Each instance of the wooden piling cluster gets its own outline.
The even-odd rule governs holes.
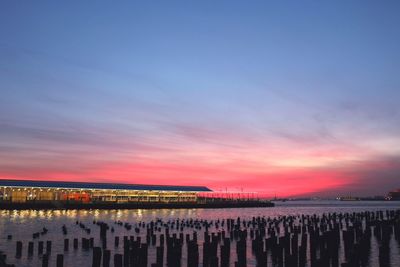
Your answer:
[[[56,267],[63,267],[65,258],[71,249],[70,240],[74,251],[79,250],[79,242],[82,250],[92,252],[92,267],[106,267],[110,266],[121,267],[160,267],[164,266],[173,267],[187,266],[192,267],[226,267],[230,266],[241,267],[249,266],[306,267],[362,267],[370,265],[372,247],[377,246],[378,266],[383,267],[391,266],[391,243],[394,239],[400,247],[400,210],[390,210],[386,211],[370,211],[354,213],[330,213],[319,215],[305,215],[270,217],[235,218],[207,220],[193,218],[164,220],[158,219],[148,222],[126,222],[117,221],[113,224],[94,220],[92,229],[82,222],[76,221],[75,225],[83,230],[84,235],[79,238],[71,235],[66,224],[61,227],[63,253],[52,255],[53,240],[41,240],[48,231],[45,227],[38,237],[36,232],[27,243],[21,240],[13,241],[12,235],[7,236],[6,242],[15,242],[15,259],[20,260],[25,255],[29,258],[35,257],[35,246],[43,267],[49,266],[49,262],[52,256]],[[0,267],[14,265],[6,264],[7,256],[0,251]],[[109,247],[108,236],[112,239],[115,247]],[[127,233],[121,237],[114,232]],[[94,238],[93,233],[99,233],[98,238]],[[149,254],[155,256],[149,259]]]
[[[0,252],[0,267],[15,267],[15,265],[13,264],[8,264],[7,261],[7,255],[5,254],[1,251]]]

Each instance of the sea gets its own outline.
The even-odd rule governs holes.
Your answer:
[[[146,230],[141,229],[139,234],[132,230],[138,226],[155,221],[172,222],[178,220],[192,220],[213,221],[227,219],[233,219],[250,220],[254,217],[277,218],[284,216],[309,215],[319,215],[331,213],[349,213],[369,211],[373,212],[377,211],[396,210],[400,209],[400,202],[392,201],[335,201],[322,200],[318,201],[295,201],[275,202],[275,207],[261,208],[194,209],[159,209],[147,210],[143,209],[131,210],[55,210],[0,210],[0,251],[7,255],[7,263],[12,263],[16,266],[42,266],[42,258],[37,252],[39,241],[51,241],[52,245],[51,253],[49,257],[49,266],[56,266],[56,254],[64,254],[64,266],[76,267],[81,266],[91,266],[93,255],[92,250],[81,250],[81,237],[94,237],[94,246],[101,246],[100,230],[94,222],[106,222],[115,232],[107,231],[107,248],[111,250],[111,266],[113,266],[113,255],[117,253],[123,253],[123,246],[114,247],[115,236],[121,236],[121,243],[124,236],[141,236],[145,240]],[[390,245],[390,266],[396,267],[400,265],[400,250],[399,243],[392,238]],[[368,265],[372,267],[379,266],[378,243],[372,239],[371,254]],[[257,266],[251,248],[250,239],[247,248],[247,266]],[[155,261],[155,247],[149,245],[148,258],[148,267]],[[199,244],[201,244],[204,229],[185,228],[182,232],[192,234],[194,230],[199,233]],[[16,257],[16,241],[22,241],[23,245],[21,257]],[[34,241],[34,252],[32,256],[28,256],[28,241]],[[186,266],[187,259],[185,244],[182,255],[181,266]],[[79,249],[72,249],[72,238],[79,238]],[[230,266],[234,266],[236,252],[232,246]],[[69,251],[64,251],[64,242],[66,238],[70,239]],[[90,235],[80,227],[77,222],[81,223],[91,229]],[[115,223],[118,222],[131,224],[133,229],[128,229]],[[43,233],[43,227],[48,231],[34,239],[32,233]],[[62,228],[65,224],[68,233],[63,235]],[[222,231],[221,226],[218,230],[211,227],[210,231]],[[201,245],[200,247],[200,267],[202,260]],[[343,261],[343,250],[338,258]],[[8,235],[13,235],[10,241]],[[171,235],[175,230],[171,229]],[[269,266],[274,266],[272,262]]]

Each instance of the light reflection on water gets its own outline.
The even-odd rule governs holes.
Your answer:
[[[70,244],[73,238],[90,237],[74,224],[76,220],[81,221],[92,229],[92,235],[95,239],[95,244],[99,245],[98,228],[92,225],[92,220],[99,220],[107,222],[110,226],[114,226],[114,221],[121,221],[133,224],[141,221],[148,222],[161,217],[165,222],[171,219],[185,219],[190,218],[212,220],[226,218],[250,218],[254,216],[276,217],[285,215],[312,214],[318,214],[334,212],[355,212],[394,209],[400,208],[400,202],[350,202],[328,201],[290,201],[286,202],[278,202],[274,208],[249,208],[227,209],[170,209],[148,210],[139,209],[134,210],[46,210],[0,211],[0,250],[6,252],[9,263],[14,263],[18,266],[41,266],[37,253],[37,240],[53,240],[52,256],[50,258],[50,266],[55,265],[55,254],[64,253],[65,257],[64,266],[85,266],[92,261],[91,252],[85,252],[80,249],[73,251],[71,243],[69,252],[63,252],[63,238],[70,238]],[[121,246],[114,250],[114,236],[134,235],[133,230],[129,231],[122,227],[115,227],[115,234],[109,233],[108,246],[114,253],[122,253]],[[49,232],[35,241],[34,258],[27,259],[27,243],[32,240],[32,233],[40,231],[45,226]],[[400,266],[400,258],[399,249],[393,241],[392,246],[392,266]],[[24,241],[22,259],[15,259],[15,242],[19,240]],[[68,229],[68,235],[64,237],[61,232],[61,228],[64,223]],[[149,265],[154,262],[154,252],[149,250]],[[372,262],[376,261],[378,255],[376,251],[372,251],[371,256]],[[6,240],[8,233],[13,235],[13,241]],[[247,252],[250,257],[251,252]],[[142,230],[141,234],[145,235]]]

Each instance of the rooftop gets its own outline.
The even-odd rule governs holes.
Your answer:
[[[28,180],[20,180],[0,179],[0,187],[30,187],[53,188],[80,189],[98,189],[121,190],[137,190],[170,191],[176,191],[199,192],[208,192],[213,191],[208,188],[204,186],[186,186],[164,185],[156,185],[134,184],[112,183],[99,183],[79,182],[57,181],[50,181]]]

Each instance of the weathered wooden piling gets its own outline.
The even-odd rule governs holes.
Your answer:
[[[73,240],[73,246],[74,250],[78,249],[78,240],[79,239],[75,238]]]
[[[64,251],[68,251],[69,249],[69,239],[64,239]]]
[[[199,251],[197,242],[196,242],[193,240],[189,240],[187,246],[187,266],[190,267],[198,267],[199,263]]]
[[[43,241],[39,241],[38,244],[38,254],[41,255],[43,254],[44,242]]]
[[[229,238],[225,238],[223,242],[223,244],[220,248],[221,261],[220,266],[223,267],[228,267],[230,263],[230,240]]]
[[[49,263],[49,255],[47,254],[43,254],[42,259],[42,267],[48,267]]]
[[[64,255],[62,254],[57,254],[56,261],[56,267],[63,267],[64,265]]]
[[[157,267],[161,267],[163,266],[164,258],[164,247],[162,246],[160,246],[156,248],[156,265]]]
[[[104,250],[103,253],[103,262],[102,266],[105,267],[109,267],[110,265],[110,257],[111,253],[110,250]]]
[[[20,258],[22,254],[22,243],[21,241],[17,241],[16,244],[16,258]]]
[[[46,240],[46,254],[50,254],[51,253],[52,245],[52,241],[48,240],[47,242]]]
[[[28,255],[30,258],[33,254],[34,248],[34,244],[31,240],[28,244]]]
[[[81,241],[82,249],[87,250],[90,248],[90,240],[86,238],[82,238]]]
[[[102,255],[102,249],[99,247],[94,247],[93,250],[92,263],[92,267],[100,267],[101,263]]]
[[[121,264],[123,263],[122,258],[123,260],[122,254],[115,254],[114,257],[114,267],[120,267],[124,266]]]

